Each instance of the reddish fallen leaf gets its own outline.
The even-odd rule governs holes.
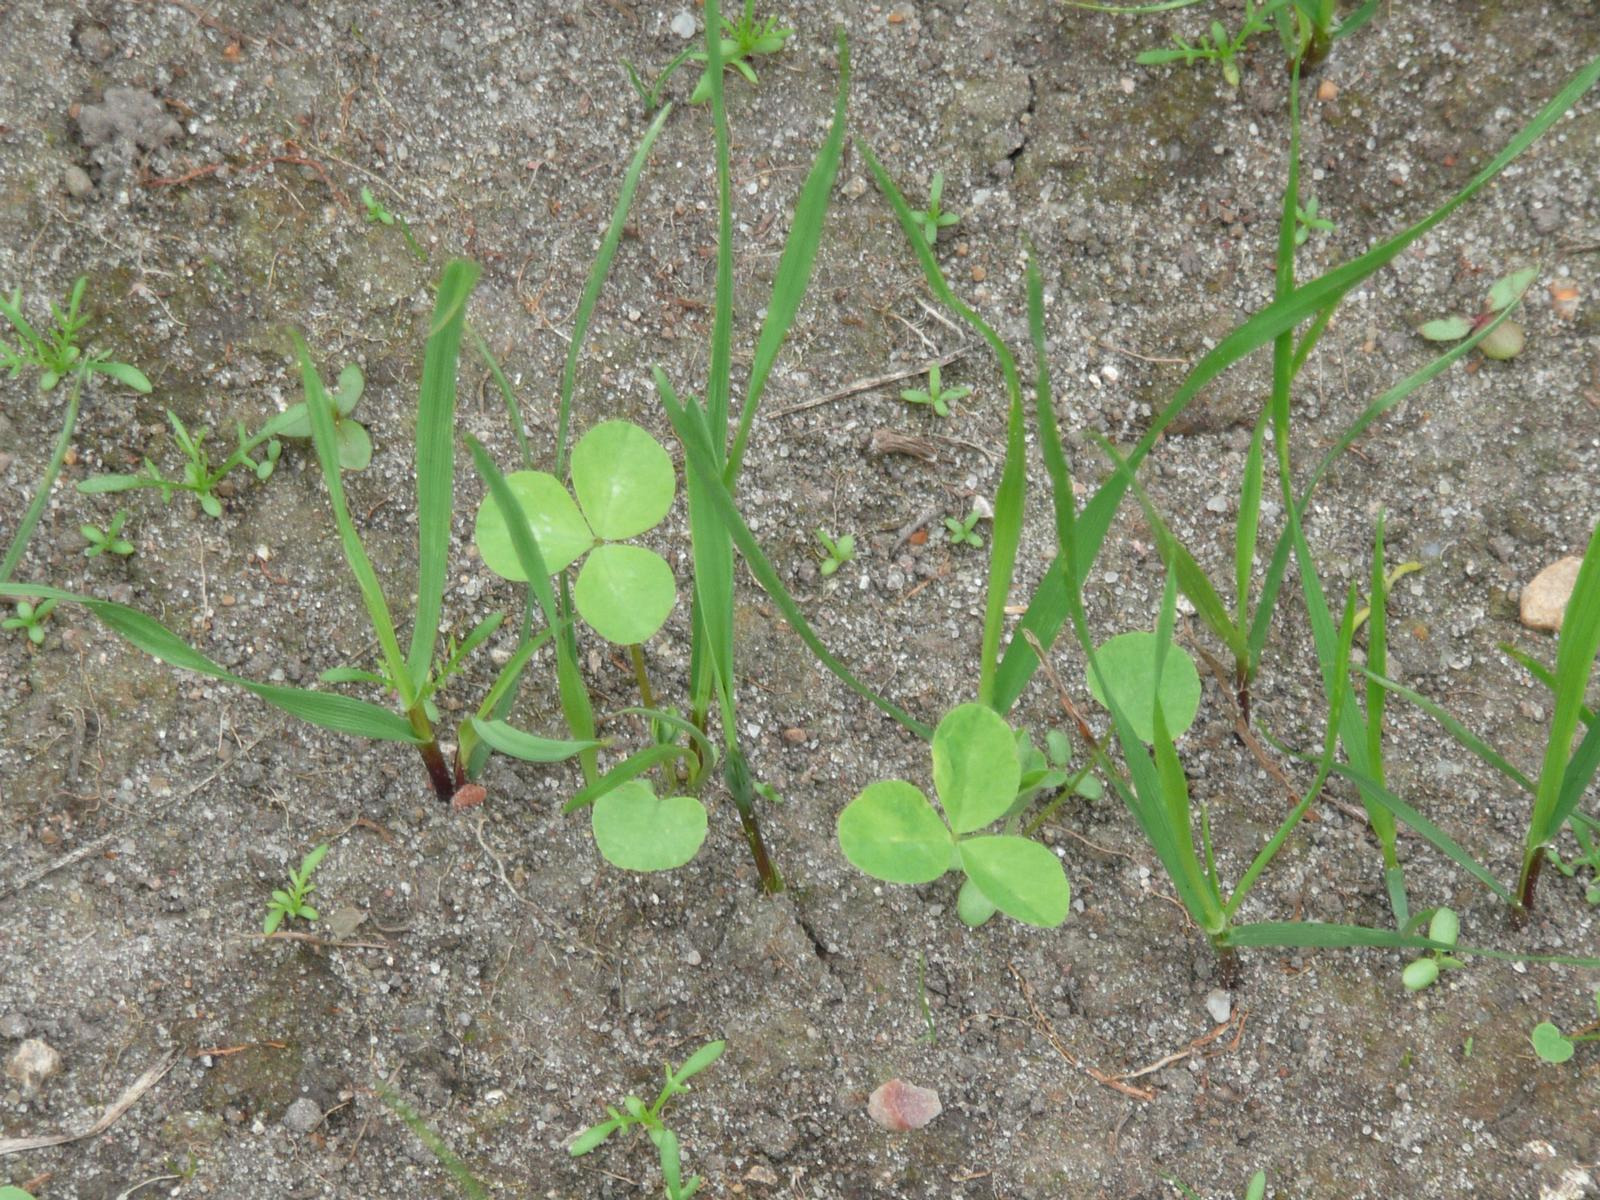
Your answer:
[[[920,1087],[896,1078],[885,1083],[872,1093],[868,1101],[868,1114],[878,1124],[889,1131],[902,1132],[922,1128],[941,1113],[942,1106],[936,1091]]]
[[[483,802],[487,795],[486,789],[482,784],[470,783],[462,786],[455,791],[452,797],[451,806],[454,811],[461,811],[475,807]]]

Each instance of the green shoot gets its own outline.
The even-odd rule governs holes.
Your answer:
[[[1585,891],[1586,902],[1592,905],[1600,905],[1600,822],[1575,811],[1570,816],[1568,826],[1580,850],[1570,862],[1563,859],[1555,846],[1546,847],[1547,862],[1564,876],[1571,878],[1581,869],[1587,869],[1591,876]]]
[[[1525,344],[1525,332],[1519,323],[1507,320],[1497,321],[1500,316],[1518,306],[1525,292],[1537,276],[1538,268],[1530,267],[1505,275],[1492,286],[1479,313],[1473,318],[1457,316],[1429,321],[1418,327],[1417,332],[1425,339],[1438,342],[1457,341],[1483,331],[1491,322],[1496,322],[1498,327],[1488,332],[1478,347],[1485,357],[1496,360],[1508,360],[1520,353]]]
[[[941,207],[944,178],[942,171],[936,171],[930,184],[929,201],[925,209],[920,211],[913,210],[913,215],[920,224],[924,238],[930,247],[935,244],[939,230],[957,224],[961,218],[958,213],[947,211]],[[937,366],[930,370],[932,381],[931,392],[938,393]],[[946,412],[935,405],[939,415],[946,416]],[[903,398],[912,398],[902,393]]]
[[[934,362],[928,369],[929,383],[927,389],[905,389],[900,392],[901,399],[910,403],[931,406],[938,417],[948,417],[950,412],[949,406],[951,402],[963,399],[971,394],[974,388],[964,385],[948,389],[942,388],[940,364]]]
[[[1265,1171],[1258,1170],[1252,1176],[1247,1185],[1243,1200],[1263,1200],[1267,1183]],[[1202,1200],[1198,1193],[1176,1177],[1163,1175],[1164,1179],[1181,1193],[1185,1200]]]
[[[945,527],[947,541],[954,546],[966,546],[976,549],[982,549],[985,541],[975,530],[977,523],[985,515],[975,507],[965,518],[953,517],[946,517],[942,520]]]
[[[405,1102],[388,1086],[384,1085],[378,1091],[378,1098],[404,1122],[450,1174],[468,1200],[489,1200],[490,1192],[464,1163],[410,1105]]]
[[[746,0],[738,20],[718,16],[708,9],[706,21],[720,25],[723,35],[719,40],[716,69],[718,89],[723,69],[730,67],[738,71],[752,87],[759,82],[750,60],[757,56],[780,53],[795,30],[778,27],[777,18],[756,18],[754,11],[754,0]],[[687,62],[705,63],[705,68],[690,98],[690,103],[698,105],[709,102],[713,94],[712,55],[706,50],[690,47],[674,57],[648,87],[635,67],[624,59],[623,64],[631,84],[644,104],[646,113],[653,113],[660,104],[662,90],[672,75]]]
[[[1334,222],[1318,215],[1319,201],[1313,195],[1302,205],[1296,204],[1295,215],[1296,226],[1294,237],[1294,243],[1297,247],[1303,245],[1314,232],[1328,232],[1335,228]]]
[[[104,530],[92,523],[80,524],[80,533],[88,544],[83,553],[85,557],[92,558],[108,553],[124,557],[132,555],[135,551],[133,543],[122,537],[121,533],[127,518],[127,511],[119,508],[108,527]]]
[[[268,903],[262,931],[269,935],[275,932],[286,919],[300,919],[312,924],[319,920],[319,912],[307,902],[310,894],[316,890],[312,875],[329,850],[329,845],[323,842],[305,855],[298,869],[291,868],[288,873],[288,888],[274,890]]]
[[[0,629],[11,631],[25,631],[28,640],[35,646],[42,646],[46,635],[44,625],[58,601],[54,597],[43,600],[38,606],[23,600],[18,600],[16,606],[16,615],[0,622]]]
[[[835,574],[839,568],[853,559],[855,555],[856,544],[854,536],[847,534],[834,538],[823,528],[819,527],[816,531],[816,536],[820,545],[820,572],[825,578]]]
[[[359,195],[365,209],[366,220],[370,223],[398,228],[411,252],[419,262],[427,262],[427,253],[418,243],[414,237],[407,221],[390,210],[374,195],[370,188],[362,186]]]

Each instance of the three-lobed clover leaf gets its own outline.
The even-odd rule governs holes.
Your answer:
[[[667,515],[675,495],[675,476],[669,455],[649,433],[628,421],[608,421],[595,426],[575,445],[571,460],[572,492],[548,472],[526,471],[509,474],[505,480],[517,498],[548,569],[555,575],[583,558],[572,595],[579,614],[601,636],[617,644],[636,644],[647,640],[664,624],[676,601],[675,583],[669,564],[651,549],[618,543],[652,529]],[[485,499],[477,514],[474,538],[485,565],[505,579],[526,582],[504,516],[492,496]]]
[[[938,725],[932,744],[934,786],[944,813],[943,818],[917,786],[901,780],[880,781],[866,788],[839,814],[837,835],[846,858],[865,874],[888,882],[913,884],[931,882],[953,868],[966,874],[959,910],[963,918],[976,925],[997,909],[1027,924],[1052,928],[1065,920],[1071,892],[1061,864],[1047,847],[1018,835],[976,833],[1008,814],[1022,780],[1015,735],[1003,719],[988,706],[967,703],[950,711]]]

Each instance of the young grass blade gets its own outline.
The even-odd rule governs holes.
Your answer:
[[[1555,955],[1507,951],[1439,942],[1421,935],[1354,925],[1305,921],[1291,922],[1261,922],[1232,927],[1228,933],[1228,944],[1240,948],[1339,948],[1366,947],[1429,950],[1515,962],[1542,962],[1591,968],[1600,967],[1600,958],[1571,955]]]
[[[346,558],[355,577],[384,658],[387,676],[399,696],[402,707],[409,712],[414,706],[416,694],[397,640],[392,619],[378,579],[350,516],[342,484],[332,412],[332,405],[302,337],[296,330],[292,335],[300,366],[316,451]]]
[[[735,492],[750,429],[774,363],[807,291],[844,143],[850,71],[848,42],[842,29],[838,35],[839,78],[833,118],[826,138],[796,201],[790,232],[778,266],[752,365],[748,388],[724,474],[724,483]]]
[[[1317,277],[1248,319],[1199,360],[1127,458],[1135,471],[1171,423],[1201,390],[1228,367],[1272,341],[1278,334],[1339,303],[1346,294],[1441,222],[1480,190],[1565,113],[1600,77],[1600,57],[1596,57],[1574,76],[1505,147],[1455,195],[1412,226],[1361,255]],[[1079,584],[1086,577],[1099,546],[1103,543],[1124,491],[1120,473],[1105,482],[1091,497],[1076,525],[1078,551],[1073,569]],[[1069,614],[1066,582],[1054,565],[1046,573],[1019,627],[1034,633],[1047,648]],[[1038,660],[1019,636],[1012,641],[1001,664],[996,685],[996,705],[1004,712],[1015,702],[1031,676]]]
[[[85,379],[84,372],[75,372],[69,393],[62,426],[43,476],[27,509],[15,530],[4,558],[0,563],[0,582],[8,581],[25,552],[30,538],[49,502],[52,489],[69,450],[80,408]],[[19,312],[13,323],[21,319]]]
[[[893,181],[865,143],[857,141],[858,148],[897,217],[918,258],[931,292],[989,343],[1001,367],[1008,394],[1006,453],[994,500],[980,668],[978,700],[1005,714],[1016,699],[996,696],[996,679],[1005,614],[1021,532],[1026,486],[1025,438],[1021,383],[1014,356],[993,328],[975,311],[956,296],[946,281],[919,222]]]
[[[470,717],[469,722],[482,741],[493,749],[524,761],[539,763],[552,763],[565,761],[582,752],[599,747],[606,743],[595,740],[578,741],[547,738],[519,730],[501,721],[485,721]]]
[[[1531,675],[1553,693],[1555,689],[1555,677],[1551,671],[1530,654],[1509,643],[1498,643],[1498,648],[1529,671]],[[1593,724],[1596,719],[1596,713],[1585,705],[1579,711],[1580,720],[1587,726]]]
[[[692,404],[680,403],[661,369],[655,368],[656,385],[669,420],[685,451],[686,472],[703,485],[709,511],[721,522],[759,584],[775,602],[789,624],[818,659],[848,687],[926,741],[932,739],[933,730],[859,680],[820,641],[737,510],[733,500],[722,482],[703,414]]]
[[[503,476],[481,444],[470,435],[466,440],[476,468],[505,518],[518,561],[554,635],[556,647],[558,689],[569,732],[579,741],[594,741],[595,726],[592,706],[577,663],[571,638],[563,635],[563,609],[558,606],[544,560],[523,510]],[[586,780],[593,780],[598,774],[597,752],[589,749],[579,757]]]
[[[473,341],[474,347],[487,366],[506,407],[508,420],[517,442],[522,470],[535,470],[526,430],[526,425],[513,388],[484,338],[474,329],[469,326],[466,331]]]
[[[1358,668],[1367,677],[1370,697],[1372,688],[1394,693],[1411,703],[1438,722],[1455,741],[1482,761],[1531,794],[1536,791],[1536,785],[1530,778],[1445,709],[1429,698],[1387,677],[1370,665]]]
[[[450,541],[453,498],[455,408],[459,349],[467,302],[481,272],[477,264],[457,258],[446,265],[440,282],[425,350],[417,414],[416,447],[418,546],[417,606],[407,663],[413,690],[421,692],[430,671],[441,615]]]
[[[469,1200],[490,1200],[490,1193],[435,1131],[406,1103],[385,1084],[379,1091],[379,1098],[403,1121],[449,1173]]]
[[[637,751],[585,786],[563,805],[562,812],[566,814],[590,805],[619,786],[652,770],[659,765],[692,756],[694,752],[687,747],[675,745],[654,745]]]
[[[733,301],[732,256],[731,177],[729,139],[724,92],[720,8],[718,0],[706,0],[706,77],[709,82],[717,189],[718,232],[712,331],[706,390],[705,410],[717,464],[724,465],[726,456],[731,378],[731,346]]]
[[[0,596],[54,599],[81,605],[135,647],[174,667],[207,675],[246,689],[276,707],[316,726],[358,737],[415,744],[420,740],[406,719],[381,706],[337,694],[256,682],[233,674],[177,637],[158,621],[133,608],[48,587],[25,584],[0,584]]]
[[[574,315],[573,328],[560,384],[555,476],[565,478],[570,419],[577,369],[588,326],[624,231],[627,217],[648,155],[672,109],[670,101],[661,110],[648,127],[625,173],[612,218],[594,261]]]
[[[474,715],[477,721],[502,720],[509,713],[521,675],[532,655],[553,637],[553,630],[547,628],[535,637],[524,636],[515,651],[497,675]],[[488,758],[489,749],[477,736],[471,720],[463,723],[458,732],[458,761],[463,764],[467,779],[476,779]],[[530,592],[529,603],[535,605]]]

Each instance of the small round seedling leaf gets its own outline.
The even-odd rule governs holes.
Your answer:
[[[675,581],[668,563],[652,550],[630,545],[602,545],[589,554],[575,584],[573,598],[579,613],[595,631],[613,643],[628,645],[643,643],[657,632],[670,614],[676,599]]]
[[[1574,1043],[1562,1034],[1559,1028],[1550,1022],[1542,1022],[1533,1029],[1530,1036],[1536,1054],[1543,1060],[1552,1064],[1564,1063],[1572,1057],[1575,1051]]]
[[[1409,991],[1420,991],[1432,985],[1438,978],[1440,971],[1438,962],[1432,957],[1418,958],[1408,964],[1402,973],[1402,985]]]
[[[1465,337],[1472,332],[1472,323],[1469,319],[1461,317],[1451,317],[1427,322],[1418,327],[1418,333],[1425,339],[1435,341],[1454,341]]]
[[[607,540],[622,540],[636,536],[658,525],[670,508],[676,486],[671,460],[664,448],[642,428],[626,421],[608,421],[595,426],[574,447],[571,467],[573,487],[582,510],[596,535]]]
[[[523,471],[506,475],[506,481],[522,506],[548,570],[553,574],[563,570],[594,544],[594,537],[572,497],[555,477],[545,472]],[[517,558],[505,519],[491,495],[480,504],[475,523],[474,540],[486,566],[504,579],[526,583],[527,577]]]
[[[1538,268],[1529,267],[1503,277],[1494,284],[1487,297],[1486,306],[1488,311],[1497,312],[1510,306],[1532,283],[1537,276]]]
[[[969,877],[963,883],[958,893],[957,904],[958,917],[967,925],[975,928],[984,924],[998,911],[997,907]]]
[[[358,365],[351,364],[342,369],[339,375],[336,389],[331,397],[340,416],[347,416],[354,408],[361,398],[364,387],[364,376]]]
[[[959,845],[963,867],[969,878],[997,908],[1019,921],[1036,927],[1053,928],[1065,921],[1070,900],[1070,888],[1061,863],[1046,846],[1023,837],[1005,835],[980,837],[963,840]]]
[[[1153,741],[1153,709],[1157,638],[1149,631],[1136,631],[1112,637],[1097,650],[1096,657],[1102,673],[1110,683],[1118,704],[1139,738],[1147,744]],[[1201,691],[1199,676],[1191,657],[1176,644],[1168,644],[1162,666],[1161,687],[1162,710],[1170,737],[1176,739],[1189,729],[1197,715]],[[1087,669],[1088,688],[1099,703],[1109,708],[1096,671]]]
[[[698,851],[707,833],[707,814],[702,804],[692,797],[678,796],[658,800],[647,783],[631,779],[597,799],[592,807],[592,828],[599,851],[607,861],[622,869],[643,872],[675,869],[689,862]]]
[[[840,846],[847,859],[865,874],[888,882],[910,884],[927,883],[943,875],[951,863],[951,834],[922,791],[906,781],[888,780],[874,783],[859,794],[840,814],[837,824]]]
[[[372,443],[367,430],[358,422],[346,419],[338,422],[336,429],[337,456],[342,469],[356,471],[365,470],[370,463],[372,455]]]
[[[953,830],[959,834],[975,831],[1000,818],[1015,800],[1021,776],[1014,734],[1003,718],[986,705],[966,704],[951,710],[939,723],[932,744],[934,786]]]

